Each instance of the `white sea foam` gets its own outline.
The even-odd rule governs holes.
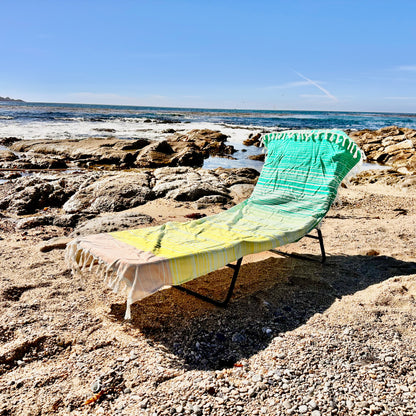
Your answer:
[[[254,127],[219,124],[210,122],[170,123],[146,122],[142,119],[136,118],[119,118],[102,121],[91,121],[74,117],[63,120],[41,121],[5,121],[0,124],[0,137],[15,137],[26,140],[55,139],[80,139],[88,137],[112,137],[133,139],[138,138],[144,138],[152,140],[162,140],[168,138],[172,134],[165,131],[172,129],[179,133],[186,133],[194,129],[204,129],[217,130],[228,136],[227,142],[236,148],[235,160],[223,158],[210,158],[205,161],[204,167],[208,168],[225,167],[251,167],[260,170],[263,163],[246,159],[250,155],[262,152],[256,147],[245,147],[242,142],[252,133],[262,132],[262,128]],[[243,147],[247,152],[242,152]]]
[[[74,119],[64,121],[58,120],[51,121],[7,122],[0,123],[0,137],[17,137],[24,140],[82,138],[91,136],[102,137],[114,136],[120,138],[145,138],[156,140],[166,138],[169,134],[164,131],[170,128],[180,133],[186,133],[193,129],[204,129],[219,130],[224,134],[229,136],[228,141],[232,144],[241,144],[247,138],[250,133],[255,133],[263,130],[258,127],[245,127],[204,122],[178,123],[147,123],[142,119],[131,119],[127,118],[103,121],[86,121],[82,119],[72,118]]]

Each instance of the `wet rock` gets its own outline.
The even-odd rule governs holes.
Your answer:
[[[151,175],[147,173],[122,173],[116,175],[112,174],[104,177],[91,184],[81,187],[63,206],[64,211],[68,213],[90,212],[95,213],[121,211],[140,205],[154,198],[154,194],[150,188]]]
[[[151,216],[139,213],[129,212],[122,212],[114,214],[109,214],[97,217],[82,223],[71,233],[72,237],[83,235],[93,234],[105,232],[109,232],[138,227],[139,226],[151,224],[154,220]]]
[[[243,144],[247,146],[251,146],[253,145],[257,147],[258,147],[262,144],[260,143],[261,133],[253,134],[252,132],[247,139],[243,141]]]
[[[248,159],[257,161],[261,161],[264,162],[265,158],[265,154],[261,153],[263,154],[252,155],[248,157]]]
[[[4,138],[0,138],[0,145],[7,146],[9,146],[14,143],[19,141],[21,140],[16,137],[2,137]]]

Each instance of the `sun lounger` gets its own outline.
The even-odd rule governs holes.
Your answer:
[[[91,235],[77,238],[67,246],[67,259],[75,270],[93,268],[114,291],[118,291],[123,284],[127,289],[127,303],[126,318],[130,319],[130,305],[135,302],[167,286],[182,288],[182,284],[227,265],[233,267],[235,271],[227,297],[223,302],[213,301],[217,304],[226,304],[231,296],[242,258],[246,255],[265,251],[297,241],[317,227],[329,209],[336,196],[338,187],[343,179],[361,159],[361,153],[358,147],[345,133],[335,130],[304,130],[266,134],[261,138],[267,150],[267,157],[256,186],[250,198],[228,210],[212,216],[184,223],[168,222],[160,226]],[[197,294],[201,299],[208,300],[205,296]],[[319,234],[322,249],[322,238]]]

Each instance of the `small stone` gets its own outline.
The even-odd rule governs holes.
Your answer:
[[[202,414],[202,410],[201,409],[198,405],[194,405],[193,408],[193,413],[197,415],[201,415]]]
[[[290,409],[292,406],[291,402],[289,400],[285,400],[283,403],[283,407],[286,409]]]
[[[301,405],[301,407],[300,405],[298,409],[299,413],[301,413],[302,414],[307,412],[308,411],[308,407],[305,405]]]
[[[260,382],[262,378],[261,377],[259,374],[256,374],[252,376],[252,381],[255,382]]]
[[[149,399],[147,398],[143,400],[139,403],[139,407],[143,409],[147,408],[149,401]]]
[[[317,408],[318,407],[317,403],[313,400],[311,400],[308,404],[309,407],[313,410]]]
[[[91,389],[94,394],[98,393],[101,389],[101,385],[100,380],[97,380],[92,384]]]
[[[311,412],[311,416],[321,416],[321,412],[318,410],[314,410]]]
[[[264,327],[263,326],[262,331],[263,333],[269,336],[270,335],[271,335],[273,331],[270,328]]]
[[[183,407],[184,406],[180,405],[175,408],[177,414],[178,413],[182,413],[183,411]]]

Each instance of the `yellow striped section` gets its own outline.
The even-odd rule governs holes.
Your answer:
[[[174,284],[183,283],[196,277],[217,269],[246,255],[267,250],[299,239],[314,225],[310,222],[305,223],[305,219],[295,217],[290,219],[274,212],[269,212],[262,207],[252,203],[248,208],[246,202],[229,210],[211,217],[185,223],[169,222],[164,225],[142,229],[129,230],[110,233],[112,237],[141,251],[150,252],[159,257],[167,260]]]

